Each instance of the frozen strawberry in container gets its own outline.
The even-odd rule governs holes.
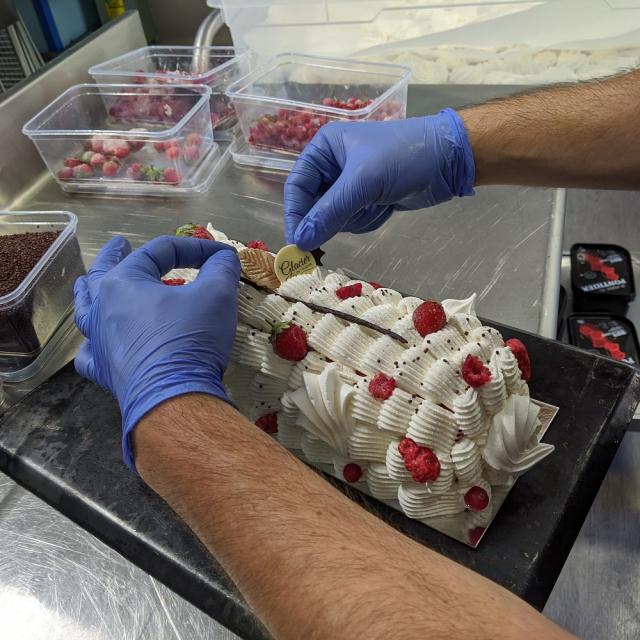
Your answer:
[[[137,84],[87,84],[71,87],[23,126],[23,131],[35,144],[49,170],[63,190],[114,195],[193,195],[207,190],[219,169],[219,149],[213,138],[209,108],[210,88],[205,85],[148,85],[143,89]]]
[[[227,93],[234,105],[245,140],[251,146],[295,155],[300,153],[322,126],[334,120],[392,120],[406,117],[407,86],[411,72],[409,68],[397,65],[368,63],[288,53],[279,55],[230,86]]]
[[[192,46],[147,46],[127,53],[102,63],[93,66],[88,70],[97,83],[131,83],[139,85],[140,91],[153,94],[153,85],[192,84],[202,84],[211,88],[210,105],[210,115],[215,140],[232,140],[231,130],[238,120],[230,100],[225,93],[230,84],[249,73],[252,62],[251,52],[242,48],[221,46],[196,47]]]

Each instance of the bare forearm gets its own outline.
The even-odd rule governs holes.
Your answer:
[[[491,102],[462,110],[461,115],[468,131],[476,163],[476,184],[523,184],[528,185],[628,189],[640,189],[640,70],[621,76],[579,85],[555,87]]]
[[[411,541],[353,503],[224,403],[205,396],[191,395],[166,402],[142,420],[135,432],[136,461],[142,477],[182,516],[225,567],[251,605],[277,638],[391,637],[422,638],[426,633],[432,637],[480,638],[569,637],[515,597],[494,584]]]

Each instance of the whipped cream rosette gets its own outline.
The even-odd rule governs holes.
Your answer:
[[[516,478],[552,452],[554,447],[540,442],[539,407],[529,398],[527,381],[531,372],[526,348],[518,341],[504,341],[499,331],[483,325],[475,313],[476,295],[464,300],[433,301],[403,296],[397,291],[320,268],[275,284],[269,268],[274,255],[225,240],[244,251],[242,282],[238,294],[239,324],[231,355],[232,364],[225,381],[235,402],[261,427],[308,462],[414,518],[475,544]],[[212,229],[215,237],[227,237]]]

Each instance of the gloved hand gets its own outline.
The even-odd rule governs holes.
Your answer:
[[[333,122],[322,127],[305,149],[293,168],[285,184],[285,240],[305,250],[317,248],[340,231],[363,233],[377,228],[387,221],[394,210],[408,210],[428,207],[449,200],[455,196],[473,195],[475,168],[473,156],[465,127],[459,115],[451,109],[446,109],[434,116],[383,122]]]
[[[131,469],[135,468],[130,434],[139,420],[155,406],[172,397],[193,392],[208,394],[229,402],[221,379],[228,362],[237,324],[237,286],[240,275],[240,264],[235,250],[230,246],[213,241],[165,236],[157,238],[133,253],[127,240],[116,236],[103,247],[87,275],[77,279],[75,286],[76,324],[87,339],[75,360],[77,372],[112,392],[118,400],[122,415],[124,460]],[[166,286],[160,278],[173,268],[202,267],[195,282],[181,286]]]

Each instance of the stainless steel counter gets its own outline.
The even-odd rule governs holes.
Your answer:
[[[549,267],[560,262],[560,245],[555,255],[548,255],[554,196],[553,190],[504,187],[480,188],[474,198],[458,199],[429,210],[396,214],[381,230],[367,236],[341,235],[326,245],[325,265],[346,267],[368,278],[403,291],[439,298],[466,296],[475,290],[479,295],[479,311],[483,316],[537,333],[544,318],[542,299]],[[245,240],[260,238],[273,248],[282,245],[282,176],[242,170],[229,163],[217,179],[209,193],[190,199],[109,199],[67,195],[60,190],[53,180],[45,176],[11,204],[11,209],[69,209],[79,216],[79,237],[86,262],[90,263],[102,244],[114,234],[122,234],[138,245],[158,234],[167,233],[185,221],[211,222],[230,236]]]

